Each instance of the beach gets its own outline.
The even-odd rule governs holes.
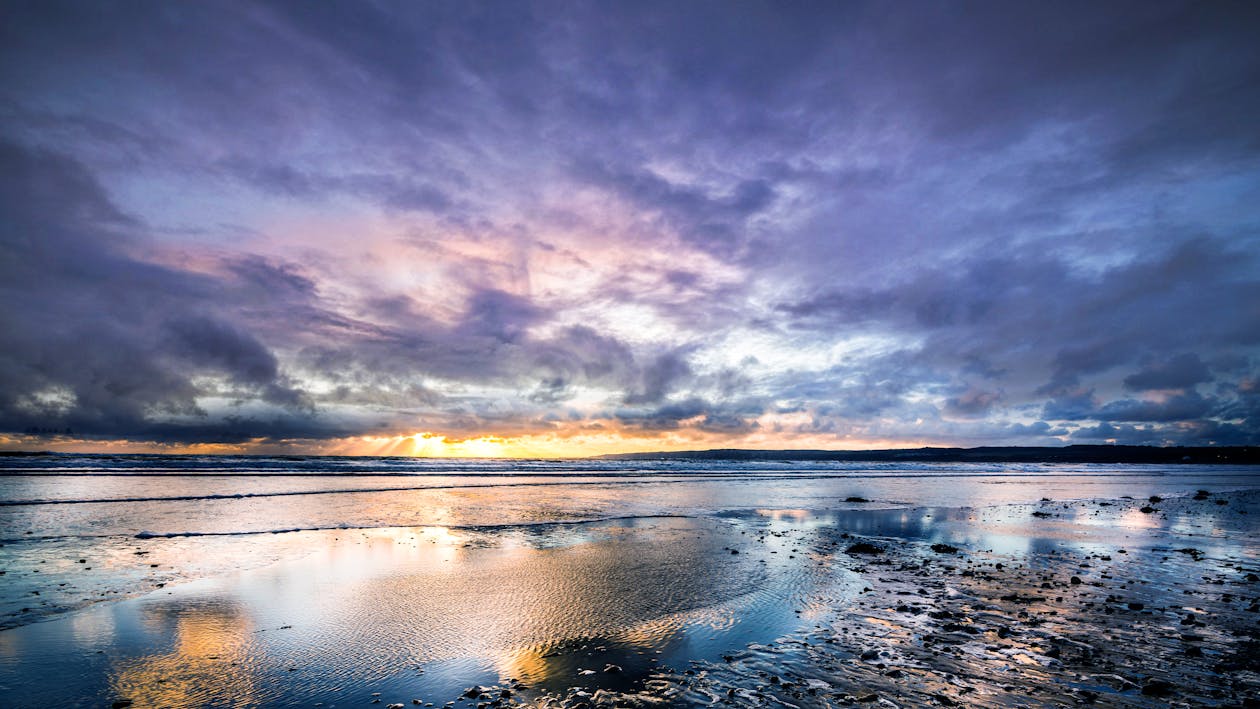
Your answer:
[[[143,478],[138,462],[80,465],[98,493],[90,502],[61,460],[6,472],[3,554],[5,630],[0,630],[0,690],[12,706],[446,706],[893,706],[1162,706],[1235,706],[1260,701],[1257,633],[1260,629],[1260,481],[1247,467],[1025,466],[654,465],[635,463],[498,467],[375,469],[331,477],[311,473],[338,469],[330,463],[255,465],[248,477],[183,459]]]

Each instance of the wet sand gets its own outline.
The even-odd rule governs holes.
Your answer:
[[[294,560],[176,586],[0,632],[0,685],[10,706],[377,706],[695,706],[1068,706],[1243,706],[1260,702],[1260,491],[1196,494],[1188,490],[1162,499],[1092,500],[969,508],[862,509],[737,511],[703,516],[655,516],[477,531],[438,527],[298,532],[293,537],[317,551]]]

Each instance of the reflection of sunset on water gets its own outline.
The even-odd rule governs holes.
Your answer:
[[[254,639],[255,627],[247,610],[230,602],[217,601],[186,606],[147,605],[141,619],[148,631],[156,635],[172,637],[173,645],[168,652],[126,659],[115,663],[111,676],[113,691],[132,700],[139,707],[191,707],[212,702],[226,706],[249,706],[259,704],[254,678],[261,665]]]
[[[142,599],[135,615],[113,624],[75,620],[82,642],[106,644],[138,632],[153,644],[150,652],[114,661],[109,686],[141,707],[189,707],[230,692],[235,706],[271,701],[289,668],[325,692],[358,679],[390,675],[405,667],[436,667],[483,657],[496,678],[512,677],[543,686],[570,680],[581,659],[562,651],[585,643],[598,650],[600,670],[606,663],[625,668],[619,681],[634,682],[660,658],[696,657],[798,622],[790,610],[829,582],[784,556],[729,555],[722,547],[734,541],[747,546],[748,538],[731,538],[731,522],[663,519],[521,529],[493,538],[479,532],[434,527],[320,532],[326,542],[312,556],[244,574],[232,584],[202,583]],[[361,648],[348,656],[345,647]]]
[[[984,508],[880,508],[866,502],[829,510],[759,506],[694,517],[657,516],[502,526],[336,529],[263,536],[304,554],[242,573],[177,585],[133,600],[101,606],[0,634],[0,649],[9,664],[61,662],[136,707],[197,707],[222,693],[228,706],[267,705],[290,700],[370,704],[373,692],[386,689],[391,702],[458,697],[471,685],[507,684],[523,698],[578,688],[616,692],[661,691],[660,676],[700,660],[713,673],[751,666],[774,672],[778,654],[799,646],[790,643],[765,649],[778,638],[821,633],[838,644],[861,636],[902,652],[918,643],[920,624],[936,619],[926,612],[945,603],[964,606],[942,623],[982,633],[994,603],[1013,602],[1014,610],[1065,623],[1088,606],[1055,601],[1067,589],[1097,603],[1106,592],[1091,585],[1108,577],[1140,579],[1193,572],[1204,553],[1232,562],[1246,550],[1227,537],[1197,538],[1196,552],[1156,554],[1142,548],[1183,527],[1198,536],[1240,516],[1227,516],[1212,502],[1166,499],[1155,514],[1141,513],[1142,501],[1035,502]],[[1036,669],[1045,648],[1036,638],[1006,641],[1010,662]],[[457,516],[489,491],[469,490],[442,493]],[[565,498],[550,489],[534,501],[555,516]],[[896,576],[906,588],[894,595],[861,592]],[[883,553],[849,552],[853,539],[870,539]],[[1133,585],[1126,593],[1166,594],[1154,583]],[[34,697],[48,688],[10,687]],[[1067,585],[1067,574],[1081,574],[1085,583]],[[837,623],[854,635],[826,634]],[[924,597],[924,588],[938,588],[941,595]],[[96,656],[108,663],[82,665]]]

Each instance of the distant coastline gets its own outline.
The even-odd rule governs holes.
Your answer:
[[[643,460],[781,461],[896,462],[965,463],[1194,464],[1260,465],[1260,446],[1227,446],[1165,447],[1126,445],[1072,445],[1060,447],[1012,446],[1005,447],[993,446],[966,448],[946,447],[864,450],[802,449],[718,449],[621,453],[568,458],[487,458],[483,460],[551,460],[578,463],[585,460],[628,461]],[[0,449],[0,459],[48,456],[81,456],[89,458],[248,458],[297,461],[366,458],[390,459],[455,460],[460,459],[422,456],[351,456],[343,455],[239,453],[66,453],[43,450],[20,451]]]
[[[1260,464],[1260,447],[1250,446],[1204,447],[1167,447],[1111,445],[1074,445],[1063,447],[1000,447],[891,449],[856,451],[850,450],[788,450],[720,449],[668,452],[626,453],[596,456],[600,459],[619,460],[643,460],[664,459],[758,461],[776,460],[793,461],[910,462],[1078,463],[1215,464]]]

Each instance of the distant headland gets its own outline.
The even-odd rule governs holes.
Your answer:
[[[1170,447],[1107,445],[1072,445],[1063,447],[982,447],[966,448],[928,447],[913,449],[853,450],[782,450],[728,449],[612,454],[597,457],[603,459],[634,460],[666,459],[762,461],[943,462],[1076,463],[1190,464],[1260,464],[1260,446],[1201,447]]]

